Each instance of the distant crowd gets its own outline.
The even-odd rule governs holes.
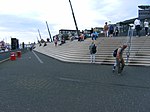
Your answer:
[[[129,24],[129,28],[130,27],[132,28],[130,30],[134,31],[135,29],[136,34],[135,35],[140,37],[141,35],[141,30],[143,29],[145,33],[145,36],[149,36],[150,35],[149,30],[150,24],[146,18],[144,22],[145,23],[141,23],[140,19],[136,18],[138,19],[134,19],[136,20],[131,24]],[[106,23],[105,21],[104,29],[103,29],[105,37],[109,37],[118,36],[119,32],[119,28],[116,26],[115,28],[114,26],[110,24],[108,25],[107,21]]]
[[[86,31],[79,32],[79,34],[74,34],[70,32],[67,34],[59,34],[52,37],[51,41],[53,41],[55,46],[62,45],[67,42],[65,41],[67,40],[71,40],[69,41],[78,40],[80,42],[85,40],[87,38],[91,38],[92,40],[96,40],[99,36],[99,34],[96,29],[92,28],[91,27],[90,34],[85,32]],[[133,36],[133,31],[137,32],[136,33],[136,36],[141,36],[141,31],[143,28],[145,32],[145,36],[148,36],[150,34],[149,32],[149,28],[150,24],[147,20],[146,18],[144,22],[145,23],[141,23],[140,19],[136,18],[138,19],[135,19],[134,23],[130,24],[129,25],[131,31],[132,29],[132,34]],[[120,31],[119,26],[116,26],[107,22],[105,22],[103,29],[104,38],[105,37],[115,37],[119,36]],[[50,42],[50,40],[48,37],[46,42],[42,38],[41,41],[39,41],[41,47],[41,43],[44,43],[44,46],[48,45],[45,43]]]

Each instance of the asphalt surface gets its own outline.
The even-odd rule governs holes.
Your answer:
[[[68,63],[59,61],[36,52],[28,52],[23,54],[21,58],[14,61],[7,61],[0,64],[0,112],[150,112],[150,73],[149,71],[150,67],[146,67],[126,66],[121,76],[119,76],[115,73],[112,73],[112,66],[108,65],[88,64]]]

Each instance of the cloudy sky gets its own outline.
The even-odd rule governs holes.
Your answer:
[[[3,40],[7,42],[10,42],[11,37],[16,38],[18,38],[20,43],[24,42],[26,43],[33,42],[37,42],[37,37],[39,40],[38,30],[39,28],[42,38],[45,39],[49,37],[46,25],[47,20],[50,30],[52,36],[56,34],[58,34],[60,29],[75,29],[74,21],[72,15],[71,9],[70,7],[69,0],[0,0],[0,40]],[[138,16],[138,5],[150,5],[150,0],[71,0],[77,23],[79,29],[82,30],[87,29],[91,29],[91,27],[103,27],[105,21],[111,21],[111,23],[114,23],[134,18]]]

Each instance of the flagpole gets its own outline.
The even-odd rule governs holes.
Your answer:
[[[42,39],[41,36],[39,29],[38,30],[38,31],[40,39]]]
[[[79,32],[77,24],[73,10],[73,8],[70,0],[69,1],[72,12],[72,14],[76,28],[77,34],[79,38]]]
[[[46,20],[46,24],[48,31],[51,41],[52,42],[51,34],[49,28],[47,21]]]

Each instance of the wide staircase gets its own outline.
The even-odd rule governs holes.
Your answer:
[[[54,43],[47,43],[47,46],[39,46],[39,44],[36,45],[35,51],[39,52],[54,58],[62,61],[69,62],[86,63],[90,63],[89,45],[91,44],[92,40],[89,38],[84,41],[80,42],[76,40],[72,41],[66,41],[66,43],[60,46],[54,46]],[[118,47],[126,43],[128,39],[128,37],[111,37],[113,38],[107,37],[100,37],[95,41],[96,47],[97,45],[96,62],[94,63],[99,64],[113,64],[115,60],[115,59],[112,55],[113,51]],[[132,37],[131,45],[130,50],[130,55],[127,63],[125,64],[128,65],[135,65],[150,66],[150,44],[150,37],[146,37],[144,36],[142,37]],[[127,57],[128,47],[124,52],[123,56],[126,62]]]

